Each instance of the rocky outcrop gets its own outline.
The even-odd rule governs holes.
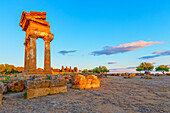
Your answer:
[[[1,81],[0,84],[0,107],[2,104],[3,93],[4,87],[4,85]]]
[[[89,75],[86,77],[82,75],[76,75],[76,76],[72,78],[71,82],[72,84],[71,88],[82,89],[87,89],[96,88],[100,87],[100,80],[96,77],[98,76],[93,75]]]
[[[40,77],[42,76],[33,75],[35,76],[30,77],[30,80],[27,80],[26,83],[26,89],[27,95],[26,97],[27,99],[37,97],[46,95],[51,94],[55,94],[61,92],[67,92],[67,83],[65,79],[64,78],[64,77],[57,75],[47,75],[47,79],[45,79],[45,80]]]

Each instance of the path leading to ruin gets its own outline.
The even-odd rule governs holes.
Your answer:
[[[100,88],[94,89],[82,90],[70,89],[68,84],[68,93],[62,93],[54,95],[50,95],[42,97],[30,99],[24,99],[23,93],[13,94],[8,94],[4,95],[5,99],[1,108],[0,106],[0,113],[9,112],[17,112],[15,113],[24,112],[55,112],[93,112],[97,112],[110,113],[114,112],[118,113],[131,112],[170,112],[170,77],[164,76],[166,77],[154,77],[151,80],[147,79],[140,79],[140,77],[136,77],[133,79],[123,79],[123,77],[111,77],[100,79],[102,87]]]

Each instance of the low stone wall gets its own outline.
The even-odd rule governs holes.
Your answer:
[[[59,75],[47,75],[46,78],[48,78],[44,80],[44,79],[41,78],[43,77],[36,75],[33,76],[30,76],[30,80],[27,80],[26,83],[26,93],[27,93],[26,97],[27,99],[37,97],[46,95],[50,94],[54,94],[62,92],[67,92],[67,83],[65,79],[63,79],[65,78]]]
[[[71,81],[72,85],[71,88],[82,89],[87,89],[96,88],[100,87],[100,80],[96,77],[98,76],[93,75],[89,75],[86,77],[82,75],[77,75],[74,77],[73,78]]]
[[[4,88],[4,84],[1,82],[0,83],[0,107],[2,105],[3,93]]]

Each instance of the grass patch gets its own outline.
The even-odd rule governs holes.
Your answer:
[[[19,93],[23,91],[18,91],[16,90],[12,91],[9,89],[6,90],[8,91],[4,94],[8,94],[17,93]]]
[[[25,82],[26,78],[26,77],[24,77],[23,79]]]
[[[0,80],[2,82],[4,82],[10,80],[10,76],[7,76],[7,78],[6,76],[4,80]]]
[[[47,95],[52,95],[50,93]]]
[[[52,94],[50,93],[47,95],[56,95],[57,93]]]
[[[26,92],[23,94],[26,100],[27,97],[27,92]]]
[[[50,77],[47,77],[48,80],[51,80]]]

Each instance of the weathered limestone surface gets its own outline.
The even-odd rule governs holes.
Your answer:
[[[3,93],[7,93],[8,89],[7,91],[7,85],[4,85],[4,89]]]
[[[1,81],[0,84],[0,107],[2,104],[3,93],[4,87],[4,85]]]
[[[87,89],[96,88],[100,87],[100,80],[96,77],[98,76],[93,75],[89,75],[86,77],[82,75],[78,75],[74,77],[73,77],[72,81],[71,79],[72,85],[71,87],[73,88],[82,89]]]
[[[62,92],[67,92],[67,86],[61,86],[59,87],[54,87],[44,88],[30,89],[27,90],[27,99],[36,97],[43,96],[51,94],[56,94]]]
[[[24,88],[24,80],[19,78],[14,78],[9,81],[8,82],[7,87],[9,90],[14,92],[15,91],[22,91]]]
[[[67,83],[65,79],[61,76],[57,75],[47,75],[47,79],[45,80],[41,78],[41,76],[36,75],[34,76],[30,76],[30,80],[27,80],[26,82],[27,98],[27,99],[37,97],[46,95],[51,94],[55,94],[61,92],[67,92]]]
[[[71,78],[72,80],[71,75],[64,75],[68,85],[69,84],[71,83]]]

